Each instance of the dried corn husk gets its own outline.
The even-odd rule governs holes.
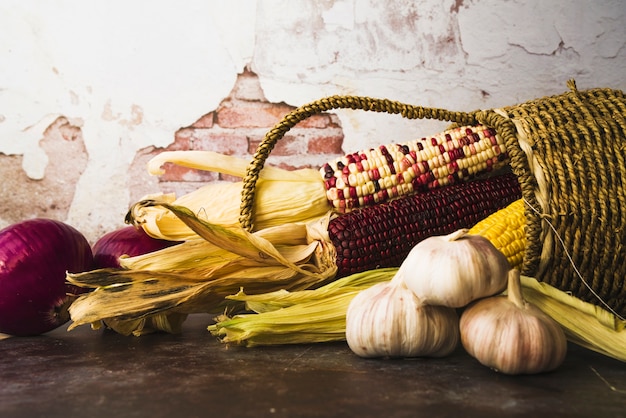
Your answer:
[[[150,319],[150,327],[166,331],[179,328],[169,320],[167,315],[211,312],[215,313],[239,305],[234,301],[224,299],[244,286],[249,293],[261,293],[279,289],[300,290],[322,284],[336,274],[332,247],[325,244],[316,234],[326,232],[327,216],[309,224],[286,224],[251,233],[244,229],[211,224],[195,216],[189,209],[173,205],[166,205],[166,209],[174,213],[196,234],[196,238],[177,245],[179,251],[167,251],[172,247],[142,256],[123,259],[122,263],[127,269],[103,269],[77,274],[68,274],[67,279],[74,285],[96,289],[80,296],[69,308],[73,323],[70,328],[90,323],[97,328],[101,322],[123,334],[140,333],[146,327],[145,318]],[[155,321],[149,318],[156,315],[166,315]]]
[[[155,194],[146,196],[132,207],[127,220],[141,226],[150,235],[156,238],[181,241],[196,237],[196,235],[183,221],[167,208],[168,204],[187,208],[209,223],[229,227],[239,227],[241,197],[243,182],[217,182],[208,184],[178,198],[172,194]],[[255,223],[257,230],[288,223],[308,222],[324,215],[330,208],[319,172],[313,169],[286,170],[267,165],[261,172],[256,186]],[[150,174],[159,175],[163,173],[161,167],[167,163],[240,177],[244,177],[248,162],[239,158],[208,151],[172,151],[161,153],[148,162],[148,170]],[[152,203],[164,203],[156,206]]]

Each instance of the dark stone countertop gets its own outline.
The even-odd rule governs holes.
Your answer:
[[[567,359],[559,370],[547,374],[524,376],[504,376],[480,365],[460,348],[452,355],[443,359],[377,360],[358,358],[344,342],[322,344],[248,348],[221,344],[205,330],[211,317],[194,314],[186,321],[182,335],[154,334],[138,337],[125,337],[109,331],[93,331],[87,325],[67,333],[66,326],[40,337],[0,339],[0,417],[340,417],[606,417],[626,417],[626,364],[570,344]]]

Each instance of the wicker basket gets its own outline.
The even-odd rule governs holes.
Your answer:
[[[259,146],[248,168],[243,187],[240,222],[248,231],[253,229],[253,206],[256,182],[266,160],[276,143],[296,124],[313,115],[333,109],[343,108],[397,114],[410,119],[434,119],[451,122],[456,125],[470,125],[480,123],[493,128],[504,140],[509,154],[510,166],[519,179],[526,204],[527,242],[522,273],[550,284],[583,300],[609,309],[622,317],[626,316],[626,135],[626,99],[622,91],[607,89],[577,90],[574,81],[567,83],[571,90],[561,95],[546,97],[510,107],[470,112],[454,112],[443,109],[414,106],[388,100],[354,96],[333,96],[299,107],[284,117],[265,137]]]

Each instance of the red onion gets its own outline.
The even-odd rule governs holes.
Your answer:
[[[103,236],[97,241],[93,247],[94,259],[94,268],[120,268],[119,257],[123,256],[127,256],[131,257],[145,254],[178,244],[180,242],[156,239],[148,235],[143,229],[132,226],[128,226],[111,232]]]
[[[76,296],[86,290],[66,283],[66,272],[76,273],[88,270],[92,267],[93,258],[91,248],[85,237],[74,228],[62,222],[49,219],[40,218],[23,221],[12,225],[0,231],[0,332],[16,336],[40,335],[65,324],[70,319],[67,309]]]

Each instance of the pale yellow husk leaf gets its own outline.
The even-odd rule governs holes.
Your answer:
[[[243,181],[238,182],[216,182],[208,184],[177,198],[172,194],[155,194],[146,196],[129,211],[134,223],[140,225],[150,235],[156,238],[179,241],[187,240],[194,237],[195,233],[174,214],[162,206],[142,206],[142,201],[149,200],[186,207],[198,216],[210,223],[227,227],[239,227],[239,221]],[[324,215],[330,208],[326,195],[323,181],[318,171],[313,169],[286,170],[267,165],[261,171],[255,188],[254,223],[257,230],[288,223],[307,222]],[[212,171],[244,178],[249,162],[243,159],[207,151],[174,151],[160,153],[148,163],[148,169],[151,174],[158,175],[163,173],[162,166],[167,163],[208,171]]]
[[[219,312],[226,308],[233,309],[243,303],[224,299],[244,286],[252,294],[284,289],[299,290],[310,288],[333,278],[336,273],[334,249],[319,238],[327,229],[329,214],[305,225],[299,224],[286,224],[251,233],[240,228],[229,228],[211,224],[196,217],[186,208],[168,205],[169,210],[173,211],[197,234],[195,238],[175,246],[137,257],[121,259],[124,269],[106,269],[77,274],[68,274],[67,280],[75,285],[95,289],[79,297],[70,308],[72,323],[70,328],[89,323],[99,326],[102,322],[121,333],[139,335],[153,329],[169,332],[178,329],[180,324],[172,320],[172,314],[183,315],[192,313]]]

